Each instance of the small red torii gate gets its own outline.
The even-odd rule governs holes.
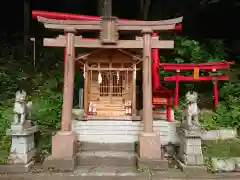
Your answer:
[[[214,101],[214,105],[217,106],[219,102],[218,87],[218,81],[223,80],[228,80],[229,78],[228,76],[220,75],[217,74],[217,69],[228,69],[230,65],[234,64],[234,62],[213,62],[209,63],[202,63],[198,64],[186,63],[181,64],[173,63],[160,63],[159,66],[163,68],[166,71],[176,71],[176,75],[172,76],[164,77],[164,81],[175,81],[176,85],[175,87],[174,100],[174,106],[176,107],[178,106],[179,92],[179,82],[182,81],[186,82],[193,81],[213,81],[213,89]],[[193,71],[193,75],[191,76],[186,76],[180,75],[180,71]],[[210,73],[209,71],[209,76],[199,76],[200,70],[211,71]]]

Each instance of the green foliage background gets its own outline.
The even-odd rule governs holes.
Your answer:
[[[31,54],[23,58],[19,55],[21,51],[19,45],[5,44],[1,47],[0,56],[0,105],[0,163],[6,163],[10,148],[11,143],[11,139],[5,135],[6,131],[10,126],[13,117],[12,110],[16,89],[25,89],[30,97],[28,97],[33,103],[33,110],[32,119],[34,123],[40,125],[40,133],[36,138],[39,155],[39,160],[42,161],[45,156],[50,152],[51,146],[51,137],[53,132],[58,130],[60,126],[60,120],[62,101],[62,88],[61,86],[63,78],[63,54],[62,50],[50,48],[42,49],[41,55],[40,59],[44,61],[37,63],[35,67],[32,58]],[[220,94],[221,102],[215,113],[209,109],[202,113],[202,123],[204,128],[209,129],[215,129],[221,127],[234,127],[239,128],[240,124],[240,99],[239,95],[240,89],[240,81],[235,73],[228,73],[231,79],[229,82],[221,82],[221,87]],[[214,40],[206,40],[202,42],[191,40],[185,37],[175,36],[175,52],[170,54],[169,53],[161,55],[161,62],[191,63],[212,62],[223,61],[226,56],[223,42]],[[200,82],[194,85],[194,89],[200,93],[200,100],[202,104],[212,104],[212,87],[211,82],[207,84]],[[189,87],[193,87],[193,83],[182,83],[180,91],[181,99]],[[185,104],[180,102],[180,108],[176,110],[177,120],[181,114],[181,108]],[[172,74],[160,70],[161,80],[164,76]],[[165,84],[170,88],[174,88],[174,84]]]

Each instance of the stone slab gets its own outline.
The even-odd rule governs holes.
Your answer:
[[[202,166],[192,166],[186,165],[179,160],[177,159],[175,159],[176,162],[178,166],[182,171],[188,175],[193,175],[200,176],[200,177],[205,174],[205,175],[207,174],[207,170],[206,167]]]
[[[0,165],[0,173],[25,173],[31,171],[31,170],[35,163],[34,161],[31,161],[27,164],[19,164],[21,163],[15,164],[10,164]]]
[[[20,130],[20,132],[24,130],[25,129],[27,129],[31,127],[31,122],[30,121],[26,121],[23,125],[19,124],[12,124],[11,126],[11,130],[14,132],[19,132]]]
[[[107,176],[103,174],[99,174],[99,176],[92,176],[90,173],[88,176],[88,174],[80,176],[77,173],[76,175],[72,173],[61,173],[57,172],[55,173],[51,172],[39,173],[26,173],[10,174],[6,174],[2,176],[1,175],[1,180],[67,180],[114,180],[112,179],[119,180],[171,180],[239,180],[239,173],[223,173],[219,174],[207,173],[209,174],[198,176],[200,175],[194,175],[190,176],[182,172],[171,171],[167,172],[162,172],[154,174],[151,178],[148,174],[142,174],[138,176]]]
[[[117,167],[99,166],[94,166],[96,167],[88,166],[77,166],[74,172],[72,172],[72,175],[75,176],[80,176],[84,177],[88,176],[92,177],[105,176],[125,176],[123,177],[130,176],[139,176],[139,173],[138,173],[136,168],[124,167]]]
[[[107,166],[111,167],[113,166],[117,167],[121,166],[130,167],[136,167],[137,161],[137,157],[135,152],[124,152],[118,151],[120,152],[114,151],[85,151],[83,152],[77,153],[77,165],[80,166],[96,166],[100,165],[103,166]]]
[[[142,159],[138,158],[138,168],[143,169],[147,169],[145,168],[149,169],[148,168],[152,170],[163,171],[168,170],[169,167],[168,162],[167,160],[158,160]]]
[[[23,154],[24,153],[11,153],[9,156],[9,158],[11,162],[16,164],[21,163],[26,164],[32,160],[32,158],[34,158],[36,154],[36,149],[32,149],[32,150],[28,152]]]
[[[220,140],[224,140],[236,138],[237,134],[237,130],[235,129],[220,129],[219,132],[219,136]]]
[[[36,132],[39,130],[38,127],[39,126],[33,126],[26,129],[21,130],[23,131],[15,129],[14,132],[12,129],[8,129],[6,133],[7,135],[14,136],[27,136]]]
[[[179,127],[181,128],[177,128],[177,130],[179,133],[179,134],[183,136],[192,138],[197,137],[201,137],[202,135],[202,133],[200,129],[187,129],[183,128]]]
[[[214,172],[240,172],[240,158],[238,157],[225,158],[213,157],[212,159],[211,157],[212,168]]]
[[[92,151],[96,150],[103,151],[103,150],[110,151],[134,151],[135,153],[135,143],[101,143],[95,142],[97,143],[92,142],[88,142],[84,141],[86,142],[80,142],[79,147],[80,145],[79,149],[83,151]]]
[[[52,156],[49,156],[44,160],[43,165],[44,169],[48,170],[51,169],[63,171],[74,171],[76,166],[76,157],[66,158],[56,158]]]
[[[211,131],[206,131],[202,133],[202,137],[200,137],[204,140],[219,140],[219,130],[209,130]]]

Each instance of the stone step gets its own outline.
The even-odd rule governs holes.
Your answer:
[[[108,112],[116,111],[125,112],[126,110],[124,108],[120,107],[106,107],[102,108],[97,108],[97,111],[110,111]]]
[[[128,177],[132,177],[139,176],[139,174],[136,168],[137,167],[118,167],[110,166],[112,167],[106,166],[77,166],[74,172],[74,174],[76,174],[82,176],[90,176],[92,180],[92,178],[98,176],[118,176],[123,176],[124,180],[125,180],[126,176]],[[118,178],[119,180],[119,177]]]
[[[111,166],[117,167],[121,166],[128,167],[136,167],[137,161],[137,156],[135,152],[114,151],[84,151],[82,152],[78,152],[77,155],[77,163],[76,161],[77,166],[106,166],[113,167]]]
[[[99,108],[112,107],[119,107],[123,108],[123,104],[120,102],[112,101],[114,102],[103,102],[95,101],[97,102],[92,101],[95,106]]]
[[[123,108],[123,104],[121,103],[114,103],[110,104],[105,104],[106,109],[108,107],[116,107],[117,108],[118,107]]]
[[[126,151],[135,152],[135,143],[103,143],[87,142],[80,142],[80,148],[78,148],[82,151],[98,151],[96,150],[103,151]]]
[[[106,110],[98,110],[97,108],[97,116],[114,116],[112,117],[119,116],[125,116],[125,111],[120,111]]]

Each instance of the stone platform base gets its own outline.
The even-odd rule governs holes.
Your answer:
[[[207,170],[206,167],[202,166],[196,166],[198,165],[194,166],[190,166],[183,164],[180,160],[176,160],[178,166],[185,174],[192,175],[197,175],[201,176],[205,174],[207,174]]]
[[[163,171],[168,170],[168,161],[166,160],[155,160],[139,159],[138,157],[138,163],[137,161],[138,168],[144,169],[147,168],[153,170],[159,171]]]
[[[31,171],[32,168],[35,163],[34,161],[31,161],[27,164],[10,164],[0,165],[0,173],[25,173]]]
[[[76,157],[70,158],[61,159],[59,158],[54,158],[51,156],[50,156],[46,158],[43,164],[44,169],[53,169],[63,171],[74,171],[76,166]]]

